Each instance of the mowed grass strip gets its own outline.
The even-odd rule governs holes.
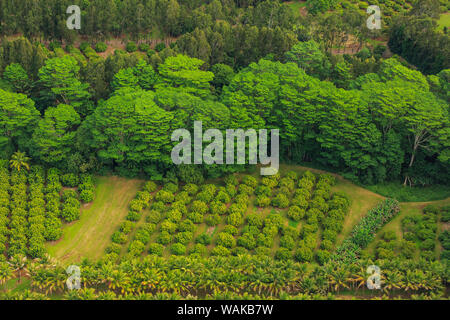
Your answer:
[[[99,259],[104,253],[105,249],[111,242],[111,236],[125,219],[128,213],[128,207],[130,202],[135,196],[144,182],[140,180],[115,177],[99,177],[96,182],[95,197],[93,203],[85,206],[82,209],[80,220],[74,222],[63,226],[63,235],[61,239],[55,242],[51,242],[46,246],[50,255],[64,262],[78,262],[85,257],[94,260]]]

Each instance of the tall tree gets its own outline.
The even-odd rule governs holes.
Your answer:
[[[43,89],[41,93],[46,100],[53,104],[68,104],[73,106],[79,114],[86,115],[91,111],[90,106],[89,99],[91,96],[88,90],[89,85],[81,82],[79,79],[79,72],[80,68],[74,57],[65,54],[62,58],[53,58],[46,61],[45,65],[39,71],[39,83]]]
[[[34,106],[34,102],[26,97],[25,95],[8,92],[0,90],[0,149],[4,157],[9,157],[10,154],[18,149],[27,150],[32,131],[36,124],[39,118],[39,111]]]
[[[36,157],[48,165],[58,165],[62,163],[66,163],[69,155],[74,153],[76,129],[80,122],[80,117],[72,106],[60,104],[56,107],[50,107],[45,112],[44,118],[40,120],[32,136],[32,149]]]

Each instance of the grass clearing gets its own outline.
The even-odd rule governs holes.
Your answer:
[[[286,6],[287,5],[293,10],[295,17],[299,17],[302,13],[303,8],[307,7],[306,6],[306,1],[299,1],[298,0],[294,1],[286,2]]]
[[[79,262],[82,258],[86,257],[93,260],[99,259],[104,253],[105,249],[110,242],[111,235],[115,232],[120,224],[124,221],[128,211],[128,205],[142,185],[143,181],[139,180],[114,177],[101,177],[97,179],[95,193],[95,198],[93,203],[83,208],[80,219],[63,227],[63,235],[61,239],[55,242],[51,242],[47,244],[47,248],[50,255],[64,262]]]
[[[450,12],[446,12],[446,13],[440,15],[440,17],[438,21],[437,22],[438,26],[438,30],[443,30],[444,28],[445,27],[450,28]]]

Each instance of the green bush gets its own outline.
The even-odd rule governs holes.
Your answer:
[[[193,237],[193,233],[191,232],[187,232],[187,231],[185,232],[181,232],[175,235],[174,237],[174,241],[180,243],[184,245],[186,245],[191,241]]]
[[[187,214],[187,218],[191,220],[193,223],[198,224],[202,223],[204,220],[204,215],[198,212],[192,211]]]
[[[201,214],[206,214],[208,211],[208,206],[205,202],[197,200],[192,203],[191,210],[197,212]]]
[[[135,223],[131,221],[126,221],[124,222],[123,222],[119,228],[119,229],[122,233],[127,234],[127,235],[131,233],[131,232],[134,228],[135,227]]]
[[[194,233],[197,228],[194,223],[190,220],[189,219],[185,219],[180,223],[178,227],[179,231],[183,232],[186,231]]]
[[[227,218],[227,223],[236,227],[237,227],[241,226],[244,222],[244,220],[241,214],[237,213],[231,213]]]
[[[161,223],[161,231],[164,232],[169,232],[167,233],[171,234],[175,233],[177,229],[177,225],[174,223],[168,220],[166,220]]]
[[[224,203],[216,201],[215,201],[210,204],[210,210],[212,214],[222,215],[226,213],[227,209],[226,205]]]
[[[258,228],[262,228],[264,223],[262,218],[260,215],[253,213],[254,214],[249,214],[247,217],[247,221],[249,226],[255,226]]]
[[[141,227],[141,228],[138,229],[135,235],[134,240],[137,240],[141,242],[145,245],[146,245],[149,243],[151,234],[145,229]]]
[[[79,219],[80,215],[80,209],[76,207],[70,206],[65,206],[62,211],[61,213],[62,217],[65,221],[69,223]]]
[[[172,222],[176,223],[182,220],[182,214],[179,210],[175,209],[170,209],[172,210],[169,210],[166,216],[167,219]]]
[[[300,262],[310,262],[312,261],[314,256],[313,252],[310,248],[304,247],[299,247],[301,248],[297,249],[294,255],[295,259]]]
[[[179,243],[176,243],[172,245],[170,249],[172,254],[177,255],[184,255],[186,252],[186,248],[183,244]]]
[[[143,190],[148,192],[152,193],[157,190],[157,186],[155,182],[151,181],[147,181],[149,182],[146,182],[143,188]]]
[[[126,216],[126,220],[131,221],[139,221],[142,215],[142,213],[141,212],[133,211],[129,211],[128,215]]]
[[[175,198],[174,194],[168,191],[164,190],[161,190],[156,193],[155,198],[156,201],[162,201],[162,202],[167,204],[173,202]]]
[[[101,53],[106,51],[108,47],[106,44],[107,43],[102,42],[98,42],[95,47],[95,51],[98,53]]]
[[[218,234],[216,242],[217,245],[222,246],[226,248],[231,248],[235,246],[236,245],[236,241],[234,237],[230,234],[228,233],[222,232]]]
[[[83,203],[89,203],[93,201],[94,199],[94,192],[91,190],[82,190],[80,193],[80,198]]]
[[[146,203],[142,201],[137,199],[134,199],[130,201],[130,210],[138,212],[142,212],[140,211],[144,210],[145,204]]]
[[[284,194],[282,193],[278,193],[272,200],[272,204],[274,207],[281,208],[287,208],[289,205],[289,201],[288,197]]]
[[[178,185],[177,185],[173,183],[167,183],[163,186],[163,190],[165,190],[169,192],[174,194],[175,193],[178,191]]]
[[[211,236],[205,233],[201,233],[196,239],[195,242],[198,243],[205,245],[205,246],[211,244],[212,239]]]
[[[82,42],[80,45],[79,49],[84,52],[89,46],[90,48],[90,44],[87,42]]]
[[[145,244],[138,240],[133,240],[130,244],[128,250],[129,254],[136,257],[141,255],[145,250]]]
[[[165,43],[161,42],[162,43],[158,43],[155,47],[156,52],[160,52],[166,48],[166,47]]]
[[[150,244],[148,252],[151,254],[157,255],[158,256],[162,256],[164,250],[164,246],[158,243],[154,243]]]
[[[199,187],[195,184],[189,183],[191,184],[186,184],[183,188],[183,190],[187,192],[190,196],[193,196],[197,194]]]
[[[105,252],[108,254],[112,253],[119,254],[120,254],[122,247],[120,244],[116,243],[112,243],[106,248]]]
[[[178,202],[181,202],[185,204],[186,205],[190,203],[192,199],[186,191],[181,191],[175,196],[175,200]]]
[[[204,220],[207,225],[213,227],[211,226],[216,226],[221,222],[221,218],[218,214],[214,214],[212,215],[208,215]]]
[[[292,254],[290,250],[285,248],[280,248],[276,251],[275,255],[275,259],[279,260],[284,261],[290,260],[292,258]]]
[[[128,239],[127,235],[121,232],[117,231],[112,235],[111,239],[113,243],[121,244],[125,244],[126,243]]]
[[[163,231],[158,235],[157,239],[157,243],[164,245],[166,245],[168,244],[172,241],[173,237],[172,235],[165,231]]]
[[[326,263],[330,258],[331,257],[331,253],[329,251],[323,250],[318,250],[316,253],[316,258],[319,264],[322,265]]]
[[[305,215],[305,210],[300,208],[297,206],[291,206],[289,209],[287,214],[289,218],[290,218],[295,221],[300,221]]]
[[[291,250],[295,247],[295,243],[294,239],[290,236],[289,235],[285,235],[280,238],[280,247],[286,248],[290,250]]]
[[[241,183],[248,186],[252,189],[254,189],[257,185],[258,183],[255,177],[248,175],[244,175],[242,179]]]
[[[61,182],[63,186],[68,187],[74,187],[78,186],[79,182],[79,178],[78,175],[72,173],[68,173],[61,176]]]
[[[190,253],[191,254],[197,254],[201,256],[202,256],[206,255],[207,251],[207,249],[205,245],[198,243],[197,242],[193,248]]]
[[[214,256],[221,256],[225,257],[226,256],[230,256],[231,252],[228,248],[219,245],[217,246],[211,250],[211,255]]]
[[[126,51],[130,53],[135,52],[136,52],[138,48],[137,47],[136,43],[132,41],[131,41],[126,44]]]
[[[149,48],[150,50],[150,45],[149,45],[145,43],[141,43],[139,46],[139,50],[143,52],[148,52]]]
[[[240,246],[245,248],[249,250],[254,250],[252,249],[256,248],[256,240],[254,236],[252,234],[248,233],[243,233],[241,237],[238,238],[237,243]]]
[[[223,230],[223,232],[230,234],[234,236],[238,234],[239,232],[239,230],[235,227],[231,225],[226,225]]]
[[[61,197],[64,202],[72,198],[77,199],[78,197],[78,195],[76,191],[69,189],[65,190],[64,190]]]
[[[162,220],[163,216],[161,213],[155,210],[150,210],[150,211],[147,217],[146,216],[146,221],[152,223],[156,224],[160,222]]]

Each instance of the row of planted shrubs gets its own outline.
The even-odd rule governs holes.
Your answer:
[[[80,204],[77,192],[69,189],[63,192],[61,197],[61,191],[64,186],[74,185],[78,184],[87,190],[93,190],[92,178],[86,175],[82,177],[82,184],[78,176],[64,175],[56,168],[51,168],[46,171],[42,166],[32,165],[28,171],[24,169],[20,171],[13,169],[10,173],[7,161],[2,161],[0,167],[0,252],[4,252],[8,248],[6,254],[12,256],[20,254],[36,258],[43,257],[46,251],[44,242],[58,240],[62,234],[62,225],[61,218],[69,222],[79,218],[80,210]],[[89,196],[82,199],[88,200]]]
[[[1,189],[0,194],[0,252],[4,252],[7,246],[6,254],[11,257],[18,254],[31,256],[33,258],[43,257],[45,253],[45,241],[58,239],[61,235],[61,222],[59,218],[59,211],[54,209],[54,202],[60,203],[59,192],[62,186],[59,182],[59,177],[57,169],[49,169],[46,175],[44,169],[39,166],[31,166],[29,171],[24,170],[18,171],[14,169],[9,173],[7,162],[2,161],[0,168]]]
[[[112,236],[112,244],[106,248],[106,258],[112,261],[117,260],[122,250],[122,246],[129,241],[129,236],[136,228],[137,222],[141,219],[144,209],[148,208],[154,197],[153,193],[157,190],[157,186],[154,182],[150,181],[144,185],[142,190],[138,192],[135,198],[130,202],[128,214],[125,221],[120,225],[119,229]],[[150,239],[151,234],[155,231],[157,225],[150,223],[145,223],[136,230],[134,238],[130,244],[128,249],[131,256],[138,256],[144,251],[146,246]]]
[[[203,255],[207,254],[207,246],[215,243],[210,255],[225,256],[243,254],[253,251],[258,254],[271,255],[276,235],[281,234],[280,247],[275,255],[277,259],[296,259],[300,261],[310,261],[315,258],[314,251],[318,244],[319,223],[325,223],[326,227],[321,248],[318,253],[317,260],[322,263],[326,261],[334,249],[333,243],[341,229],[349,204],[347,197],[341,194],[331,195],[331,187],[335,179],[328,175],[321,175],[314,190],[316,178],[312,173],[306,172],[300,181],[296,172],[288,172],[282,179],[280,175],[264,177],[259,186],[257,178],[247,175],[243,176],[240,182],[234,174],[224,179],[225,186],[218,186],[207,184],[200,187],[194,184],[179,186],[176,181],[166,183],[159,191],[153,182],[148,182],[143,189],[130,204],[130,212],[126,220],[112,238],[113,243],[106,251],[113,260],[122,251],[121,247],[129,241],[128,253],[133,256],[137,256],[144,252],[153,233],[157,232],[157,236],[149,247],[149,253],[162,255],[167,245],[171,254],[182,255],[187,253]],[[268,197],[270,204],[276,197],[272,197],[273,193],[285,195],[289,206],[291,194],[296,190],[297,184],[301,187],[297,197],[303,208],[295,207],[304,213],[297,221],[306,216],[308,224],[301,231],[291,226],[284,226],[285,218],[280,214],[272,213],[265,219],[257,212],[246,215],[250,197],[254,194]],[[221,232],[213,236],[205,232],[194,238],[198,224],[204,223],[213,228],[223,221],[226,225]],[[149,207],[146,223],[139,228],[131,240],[128,235],[134,231],[136,222],[140,220],[143,211]],[[188,253],[187,246],[194,240],[193,248]],[[299,218],[291,213],[287,214],[294,218]],[[237,229],[246,223],[242,230]],[[294,249],[300,244],[298,251]],[[332,214],[327,216],[329,210]]]

